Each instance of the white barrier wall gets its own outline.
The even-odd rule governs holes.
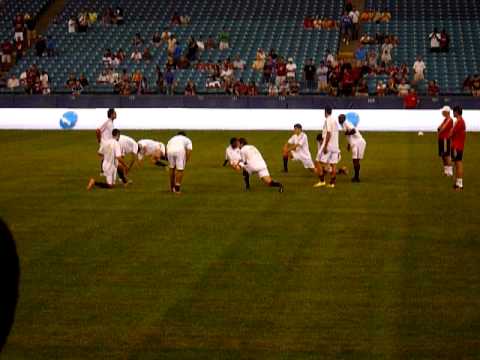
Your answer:
[[[290,130],[295,123],[300,122],[306,130],[320,130],[324,120],[324,110],[264,109],[203,109],[171,108],[143,108],[139,109],[127,108],[120,108],[116,110],[118,115],[115,127],[121,129],[159,129],[226,130]],[[0,109],[0,129],[44,129],[53,130],[72,129],[81,130],[97,128],[106,118],[107,109]],[[333,115],[337,116],[341,113],[356,113],[360,116],[359,129],[365,131],[435,131],[443,119],[439,110],[350,110],[335,110]],[[467,126],[467,131],[480,131],[480,110],[464,111],[464,116]]]

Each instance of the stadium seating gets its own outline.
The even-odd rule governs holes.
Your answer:
[[[311,57],[318,62],[329,48],[332,52],[337,52],[339,41],[339,30],[303,30],[303,19],[307,16],[318,16],[338,19],[342,10],[343,2],[332,0],[310,0],[298,1],[282,0],[270,1],[246,0],[240,2],[217,0],[188,0],[184,1],[168,0],[122,0],[113,2],[104,0],[69,0],[59,19],[47,31],[55,40],[59,55],[54,58],[37,58],[31,50],[11,71],[18,75],[34,62],[49,73],[54,91],[62,91],[70,73],[85,73],[90,83],[94,83],[103,68],[101,59],[105,49],[110,48],[115,51],[122,47],[129,56],[132,48],[131,41],[135,33],[139,32],[145,40],[150,41],[155,31],[161,31],[168,26],[173,13],[191,16],[191,25],[184,27],[176,27],[171,29],[184,47],[189,36],[205,39],[210,35],[216,37],[225,26],[230,32],[231,48],[226,51],[212,50],[202,53],[201,61],[224,59],[238,54],[247,62],[247,68],[240,76],[246,81],[254,80],[258,82],[261,76],[250,68],[259,46],[267,51],[274,47],[280,55],[295,58],[300,74],[305,60]],[[120,26],[105,26],[97,23],[86,33],[67,34],[67,22],[70,16],[76,16],[83,9],[95,9],[100,15],[106,7],[119,5],[125,10],[125,24]],[[129,60],[121,66],[131,71],[138,68],[142,70],[152,86],[155,81],[155,68],[157,64],[163,66],[166,62],[166,50],[150,47],[154,60],[149,64],[144,63],[136,65]],[[176,76],[181,89],[189,78],[195,81],[198,89],[203,90],[205,86],[206,75],[193,69],[176,71]],[[92,86],[94,90],[105,92],[105,87]]]
[[[405,63],[411,68],[417,55],[423,56],[427,67],[426,78],[438,81],[442,93],[463,93],[462,84],[466,76],[478,72],[480,68],[480,48],[478,44],[478,31],[480,23],[480,3],[468,0],[366,0],[366,8],[375,10],[391,12],[392,18],[390,22],[381,24],[367,23],[363,25],[364,32],[372,36],[379,31],[399,36],[400,45],[393,50],[392,55],[394,62],[398,64]],[[429,53],[430,44],[428,36],[435,27],[440,31],[445,28],[450,37],[450,53]],[[422,84],[423,89],[426,84]]]

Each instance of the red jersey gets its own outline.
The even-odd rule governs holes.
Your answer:
[[[462,117],[460,117],[462,116],[458,117],[453,127],[451,135],[452,148],[454,149],[463,151],[464,147],[465,140],[466,134],[466,128],[465,123]]]
[[[453,126],[453,119],[451,118],[445,118],[441,125],[439,129],[443,126],[444,126],[443,130],[439,130],[438,135],[438,139],[440,140],[444,140],[449,138],[451,130],[452,130]]]
[[[409,94],[404,97],[404,104],[405,108],[410,109],[415,109],[418,103],[418,96],[415,94]]]

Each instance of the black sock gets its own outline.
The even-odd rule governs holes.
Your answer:
[[[288,172],[288,157],[286,156],[283,157],[283,161],[284,171],[287,172]]]
[[[100,162],[100,173],[103,173],[103,158]]]
[[[270,187],[281,187],[282,185],[282,184],[276,181],[272,180],[269,184]]]
[[[359,179],[360,169],[360,164],[356,164],[355,166],[354,164],[355,178],[356,179],[358,180]]]
[[[224,167],[228,164],[228,160],[225,160],[222,166]]]
[[[176,192],[180,192],[180,185],[175,185],[174,188]]]
[[[243,170],[243,175],[246,188],[246,189],[250,189],[250,185],[249,178],[250,177],[249,173],[245,170]]]
[[[97,187],[106,189],[110,189],[110,186],[108,184],[101,182],[95,182],[95,186]]]
[[[331,183],[332,185],[336,183],[336,175],[335,177],[331,177],[330,181],[330,185]]]
[[[119,177],[124,184],[126,184],[128,180],[127,179],[123,170],[119,168],[117,168],[117,172],[119,176]]]
[[[325,175],[323,174],[318,176],[320,177],[319,178],[321,182],[324,182],[325,180]]]
[[[164,167],[168,165],[167,164],[161,161],[157,160],[155,163],[156,166]]]

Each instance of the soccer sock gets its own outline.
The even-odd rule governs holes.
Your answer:
[[[95,182],[95,186],[100,188],[109,189],[111,188],[108,185],[108,184],[101,182]]]
[[[243,170],[243,174],[244,180],[246,187],[246,189],[250,189],[249,174],[246,170]]]
[[[228,160],[225,160],[222,166],[224,167],[228,164]]]
[[[459,178],[457,179],[456,180],[456,186],[457,186],[461,188],[463,188],[463,178]]]
[[[178,184],[177,183],[174,187],[174,188],[176,192],[180,192],[181,188],[182,187]]]
[[[357,179],[359,179],[360,169],[360,165],[359,163],[354,165],[355,179],[359,180]]]
[[[283,159],[283,163],[285,173],[286,172],[288,172],[288,156],[284,156]]]
[[[164,167],[168,165],[167,164],[161,161],[157,160],[155,163],[156,166]]]
[[[447,174],[453,176],[453,166],[447,166]]]
[[[119,177],[124,184],[125,184],[127,183],[127,179],[123,170],[119,168],[118,167],[117,172],[119,176]]]
[[[282,185],[282,184],[276,181],[272,180],[269,184],[270,187],[281,187]]]
[[[320,177],[319,178],[321,182],[324,182],[325,180],[325,175],[323,174],[318,176]]]
[[[330,181],[331,182],[329,183],[334,185],[336,182],[336,176],[332,176],[334,177],[331,177]]]

